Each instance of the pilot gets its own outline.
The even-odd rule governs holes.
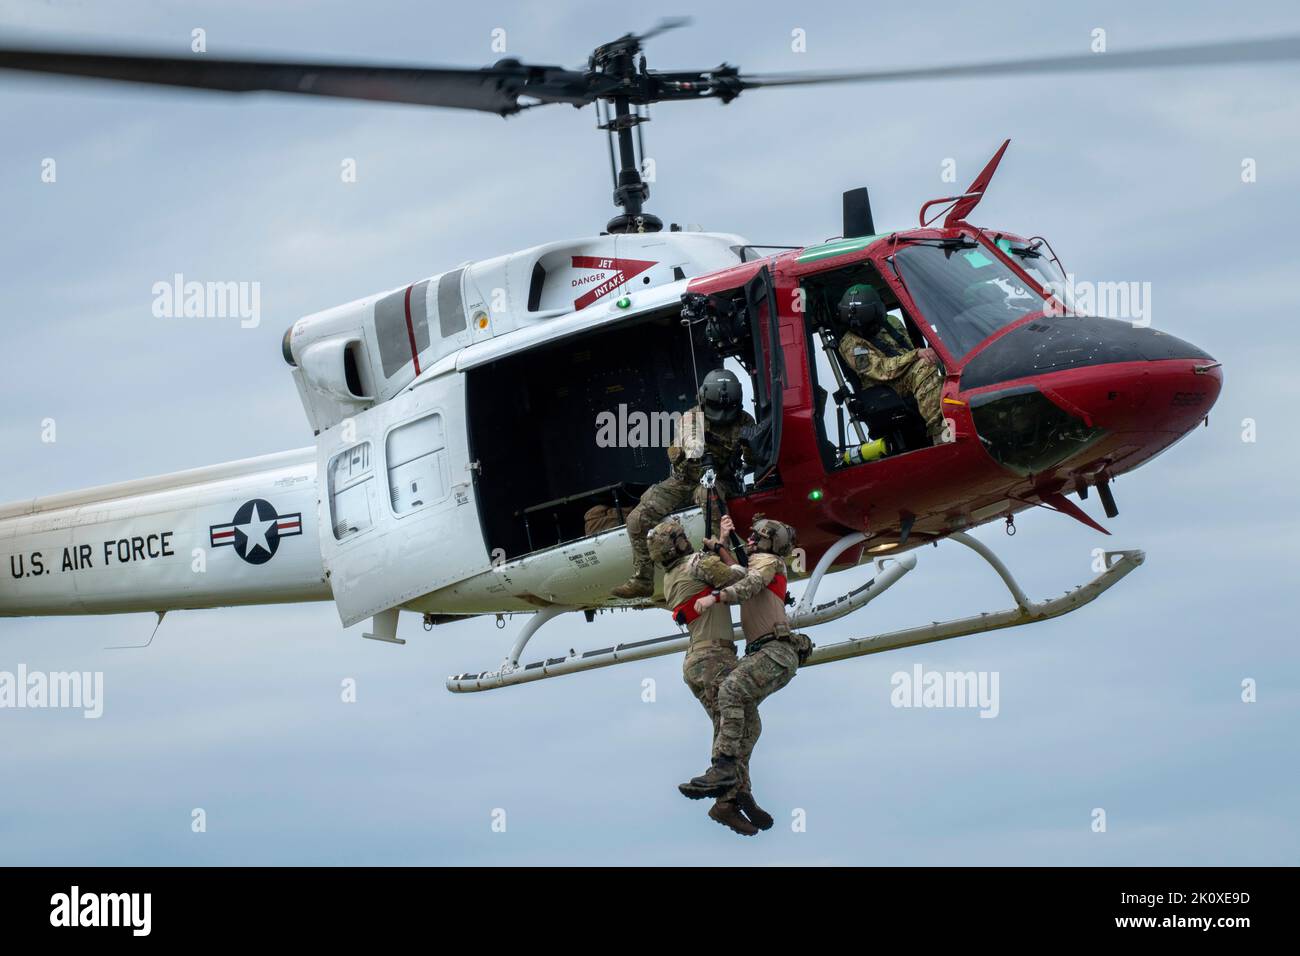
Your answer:
[[[736,581],[743,573],[719,557],[716,541],[705,540],[705,549],[695,553],[680,522],[674,518],[656,525],[648,534],[647,543],[651,557],[664,571],[664,595],[676,621],[688,628],[689,640],[683,664],[683,679],[711,719],[713,726],[713,756],[719,756],[720,716],[717,703],[718,688],[722,681],[738,664],[731,613],[726,607],[714,607],[699,613],[694,608],[699,598]],[[709,811],[711,818],[744,836],[758,833],[757,821],[771,826],[771,817],[760,810],[749,793],[747,760],[739,764],[737,779],[730,787],[716,794],[716,801]],[[741,811],[746,805],[757,813],[757,820]]]
[[[667,515],[693,501],[703,508],[709,491],[701,485],[707,456],[715,471],[715,489],[724,500],[739,493],[749,453],[743,430],[754,427],[754,419],[742,409],[742,391],[737,375],[726,369],[715,369],[706,375],[697,395],[698,404],[683,415],[681,433],[668,449],[670,472],[668,477],[647,489],[628,516],[626,524],[634,559],[633,574],[627,582],[613,589],[613,596],[624,599],[653,596],[654,590],[653,566],[646,544],[646,534]],[[701,420],[704,432],[702,440],[692,440]]]
[[[739,784],[747,796],[737,793],[736,802],[760,830],[772,826],[772,818],[754,804],[749,788],[749,760],[762,728],[758,709],[762,701],[788,684],[814,647],[806,636],[792,632],[786,612],[787,568],[785,562],[793,550],[796,537],[794,528],[773,519],[755,520],[748,542],[750,552],[746,569],[736,582],[697,598],[694,605],[697,614],[708,613],[718,605],[741,605],[741,626],[746,642],[745,656],[726,674],[717,690],[719,725],[714,759],[707,772],[680,786],[682,793],[693,798],[729,792]],[[720,523],[724,540],[730,537],[733,527],[729,516]],[[722,548],[724,559],[731,556]]]
[[[848,287],[837,306],[842,333],[838,352],[858,376],[863,387],[886,385],[903,398],[911,397],[915,399],[931,441],[937,443],[942,440],[944,425],[941,402],[943,377],[933,350],[914,348],[901,321],[888,313],[878,292],[869,284],[861,283]]]

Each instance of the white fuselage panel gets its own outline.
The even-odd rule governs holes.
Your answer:
[[[310,448],[299,454],[276,455],[209,469],[151,479],[7,507],[0,514],[0,616],[149,611],[329,599],[317,537],[316,465]]]

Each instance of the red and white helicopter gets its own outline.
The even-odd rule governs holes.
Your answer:
[[[302,449],[0,506],[0,615],[102,614],[333,599],[345,627],[373,618],[367,637],[396,643],[400,611],[422,613],[427,628],[476,615],[529,615],[502,666],[447,679],[450,691],[485,690],[678,651],[686,644],[680,633],[522,664],[524,646],[541,625],[561,615],[627,605],[609,596],[631,565],[624,527],[588,534],[583,516],[595,505],[611,506],[619,517],[668,469],[664,449],[645,442],[601,442],[596,424],[603,413],[654,422],[692,406],[700,374],[725,363],[742,373],[758,425],[745,493],[727,502],[740,527],[761,511],[798,527],[806,586],[792,617],[802,629],[843,617],[866,605],[914,567],[916,547],[948,538],[976,551],[1003,577],[1014,604],[1006,610],[818,647],[813,664],[1056,617],[1091,601],[1143,562],[1141,551],[1111,551],[1096,578],[1055,599],[1032,603],[995,555],[966,531],[1034,507],[1052,508],[1104,532],[1069,496],[1095,489],[1108,517],[1117,513],[1109,482],[1158,455],[1204,420],[1221,391],[1221,365],[1196,346],[1148,327],[1076,314],[1059,292],[1064,273],[1048,242],[968,222],[991,180],[1006,143],[964,193],[923,205],[918,228],[876,228],[864,188],[845,193],[842,239],[799,249],[756,248],[739,235],[668,230],[646,210],[637,141],[652,102],[733,98],[746,90],[774,86],[1284,61],[1300,58],[1299,38],[883,72],[750,76],[729,65],[699,73],[648,70],[641,45],[648,35],[628,35],[596,49],[584,71],[503,61],[482,70],[178,58],[0,48],[0,68],[235,92],[272,91],[512,113],[553,102],[595,107],[610,140],[618,214],[598,236],[551,243],[472,263],[299,319],[285,334],[283,351],[316,441]],[[847,284],[874,285],[917,345],[934,349],[944,370],[945,441],[930,443],[914,406],[886,388],[862,389],[835,356],[834,304]],[[874,577],[828,601],[819,596],[826,575],[874,561]],[[867,439],[884,439],[885,456],[849,464]],[[697,540],[705,524],[698,508],[682,515]]]

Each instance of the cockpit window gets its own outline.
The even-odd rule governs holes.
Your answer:
[[[1014,242],[1004,237],[996,241],[996,246],[1010,257],[1036,282],[1047,292],[1059,300],[1065,308],[1060,310],[1068,314],[1075,314],[1072,286],[1050,249],[1042,239],[1035,239],[1028,242]]]
[[[895,255],[895,267],[923,317],[955,357],[963,356],[993,333],[1026,315],[1045,310],[1044,299],[1037,291],[1029,287],[993,253],[972,242],[954,241],[910,244]]]

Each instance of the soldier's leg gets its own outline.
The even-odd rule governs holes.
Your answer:
[[[738,660],[734,652],[718,648],[706,652],[707,656],[694,657],[688,651],[688,660],[684,665],[684,676],[689,686],[712,720],[714,731],[713,757],[717,757],[720,723],[720,716],[717,704],[717,693],[722,680],[737,666]],[[747,785],[747,777],[742,766],[741,779],[737,784],[718,794],[708,812],[710,818],[740,834],[751,836],[766,828],[754,822],[754,817],[744,811],[746,805],[754,805],[751,797],[746,804],[742,791]],[[764,819],[760,813],[758,820]]]
[[[769,830],[774,824],[774,818],[758,804],[754,798],[749,766],[753,750],[762,729],[761,719],[757,705],[750,705],[746,710],[746,733],[742,748],[742,755],[737,762],[740,769],[741,782],[735,797],[736,806],[758,830]]]
[[[650,597],[654,590],[654,572],[646,538],[647,533],[667,515],[689,500],[689,486],[671,477],[648,488],[627,518],[627,530],[633,555],[633,570],[631,578],[612,592],[617,598]]]
[[[772,816],[754,801],[749,770],[749,761],[762,729],[758,704],[791,681],[798,668],[798,655],[794,648],[784,643],[772,642],[754,654],[747,656],[723,682],[719,690],[719,705],[722,715],[722,738],[724,742],[724,753],[734,754],[737,764],[743,768],[743,782],[736,796],[736,805],[757,829],[766,830],[775,824]]]
[[[738,659],[733,651],[729,653],[721,648],[709,653],[698,655],[689,651],[683,666],[683,675],[688,687],[709,716],[713,726],[711,756],[719,756],[720,715],[717,703],[718,689],[722,681],[737,665]]]
[[[745,734],[742,740],[741,751],[737,758],[738,765],[741,781],[738,790],[742,792],[752,792],[752,787],[749,766],[752,753],[762,730],[762,724],[757,704],[750,704],[746,706],[745,723]]]
[[[679,786],[679,790],[686,796],[693,799],[711,796],[717,800],[708,812],[711,818],[739,833],[752,836],[758,829],[743,813],[737,802],[742,782],[738,774],[735,761],[720,755],[720,713],[717,702],[717,694],[722,681],[739,663],[732,648],[717,648],[698,653],[689,651],[683,669],[684,679],[710,717],[714,729],[711,767],[707,773]]]
[[[917,402],[919,412],[925,421],[929,437],[936,443],[941,442],[945,427],[942,408],[942,398],[943,376],[937,366],[924,360],[918,360],[909,370],[907,380],[911,391]]]
[[[797,671],[798,659],[796,651],[787,643],[773,641],[754,654],[747,655],[723,681],[718,692],[718,703],[721,714],[721,749],[724,756],[740,760],[752,750],[762,725],[756,719],[754,728],[749,727],[750,715],[757,717],[757,707],[764,699],[787,684]]]

